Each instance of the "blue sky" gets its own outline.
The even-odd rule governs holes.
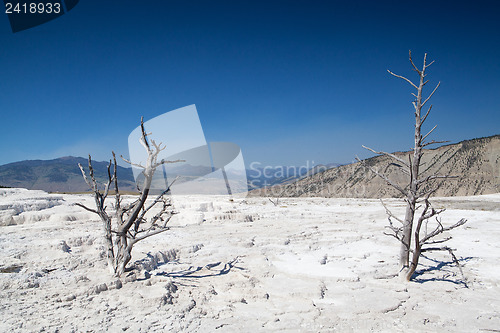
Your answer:
[[[108,160],[111,150],[127,155],[127,136],[139,123],[142,114],[147,120],[168,111],[195,103],[208,141],[228,141],[240,144],[247,165],[256,160],[266,165],[304,165],[307,161],[348,163],[357,155],[368,158],[371,154],[361,148],[362,144],[387,151],[408,150],[413,142],[413,119],[411,86],[389,75],[387,69],[416,80],[408,61],[408,49],[412,50],[416,64],[421,64],[424,51],[437,62],[429,68],[430,86],[442,82],[432,101],[434,106],[426,126],[438,125],[433,138],[457,141],[500,133],[500,34],[499,5],[493,1],[442,1],[436,2],[370,1],[130,1],[82,1],[69,13],[44,25],[13,34],[5,14],[0,15],[0,60],[2,64],[0,87],[0,107],[3,125],[0,134],[0,164],[29,159],[49,159],[68,155],[85,156],[90,152],[98,160]]]

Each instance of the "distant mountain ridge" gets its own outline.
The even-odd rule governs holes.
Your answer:
[[[88,159],[79,157],[67,156],[50,160],[28,160],[6,164],[0,166],[0,187],[15,187],[52,192],[86,192],[90,190],[84,181],[77,163],[82,164],[87,172]],[[311,168],[301,167],[272,167],[247,169],[248,186],[250,190],[270,185],[291,183],[299,179],[328,169],[338,164],[328,164],[326,165],[318,165]],[[183,165],[178,167],[174,165],[169,167],[169,175],[173,178],[179,173],[185,176],[191,176],[195,179],[212,171],[212,167]],[[118,166],[117,171],[120,190],[137,192],[132,169]],[[104,183],[107,179],[107,167],[109,162],[92,161],[96,179],[100,183]]]
[[[257,189],[268,186],[288,184],[297,181],[297,180],[329,169],[340,165],[338,164],[330,163],[325,165],[321,164],[314,166],[302,166],[298,167],[294,166],[275,166],[255,167],[251,165],[247,170],[248,188],[251,190]]]
[[[274,196],[278,195],[291,197],[306,196],[379,198],[380,197],[397,197],[399,194],[382,180],[360,163],[346,165],[326,164],[308,168],[302,167],[257,167],[247,169],[248,187],[251,195]],[[500,134],[488,137],[467,140],[454,144],[445,145],[434,149],[424,150],[422,171],[428,174],[435,172],[456,175],[461,178],[447,180],[436,194],[440,196],[475,195],[495,193],[500,192]],[[79,162],[87,169],[88,160],[80,157],[67,156],[51,160],[30,160],[11,163],[0,166],[0,186],[43,190],[50,192],[85,192],[90,190],[81,175],[78,165]],[[377,156],[364,160],[363,163],[384,171],[391,180],[404,185],[407,180],[390,159],[384,156]],[[137,191],[131,168],[117,166],[117,170],[120,190],[127,191]],[[96,179],[102,183],[107,179],[107,162],[93,161]],[[407,158],[408,152],[396,152],[395,154]],[[192,167],[189,172],[200,173],[199,167]]]
[[[433,149],[425,150],[422,160],[421,172],[426,176],[437,172],[443,175],[455,175],[459,178],[446,180],[435,194],[439,196],[464,196],[500,193],[500,134],[495,136],[465,140],[455,144],[449,144]],[[293,183],[268,187],[252,191],[250,195],[297,197],[311,196],[332,197],[352,197],[369,198],[398,197],[402,195],[387,184],[366,167],[368,165],[386,174],[390,180],[404,186],[408,183],[407,176],[403,174],[395,164],[393,159],[383,156],[375,156],[361,162],[345,165],[330,169],[299,180]],[[394,154],[404,159],[408,159],[409,152],[395,152]]]
[[[0,166],[0,186],[16,187],[53,192],[84,192],[90,189],[83,179],[78,163],[82,164],[88,173],[88,160],[80,157],[68,156],[50,160],[29,160],[11,163]],[[117,166],[118,183],[120,190],[131,191],[136,191],[135,183],[131,169]],[[94,169],[96,179],[102,183],[107,179],[107,167],[109,162],[105,162],[93,161],[92,165]]]

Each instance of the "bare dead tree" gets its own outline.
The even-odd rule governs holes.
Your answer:
[[[448,141],[425,141],[438,125],[432,128],[427,134],[422,135],[422,126],[430,113],[433,105],[429,106],[426,112],[422,115],[422,110],[440,86],[440,81],[426,98],[423,97],[423,88],[429,81],[425,79],[427,68],[435,62],[427,63],[427,53],[424,57],[422,69],[417,68],[412,59],[411,51],[409,51],[409,59],[414,71],[419,75],[419,84],[414,83],[404,76],[395,74],[388,70],[390,74],[407,82],[417,91],[411,94],[416,98],[412,103],[415,113],[414,145],[406,160],[393,154],[381,151],[376,151],[368,147],[363,147],[378,155],[385,155],[395,161],[394,165],[408,177],[409,183],[403,186],[392,181],[383,173],[370,166],[368,168],[396,190],[401,193],[406,203],[406,212],[403,220],[396,216],[384,204],[388,217],[389,222],[387,235],[393,236],[401,243],[399,257],[400,271],[407,281],[411,279],[418,265],[420,256],[423,252],[434,251],[448,251],[457,265],[460,264],[453,253],[453,249],[446,246],[434,246],[437,244],[441,244],[451,239],[451,235],[440,239],[435,237],[456,228],[464,224],[467,220],[463,219],[448,227],[444,227],[439,216],[445,209],[433,209],[429,199],[439,188],[446,179],[457,177],[447,175],[433,174],[425,176],[420,170],[425,147],[434,144],[444,143]],[[436,219],[433,227],[429,230],[429,221]],[[393,220],[397,221],[401,225],[395,226]],[[416,211],[421,208],[419,216]]]
[[[275,194],[273,198],[270,197],[268,198],[271,203],[273,203],[274,206],[279,206],[280,202],[280,200],[284,195],[286,191],[286,189],[284,186],[281,191],[279,193]],[[270,188],[272,189],[272,187]],[[274,191],[270,191],[272,192]]]
[[[112,274],[118,277],[123,274],[132,256],[131,254],[133,246],[140,241],[168,230],[167,224],[175,213],[170,199],[167,195],[173,182],[160,194],[148,202],[148,198],[153,177],[157,168],[163,164],[181,162],[180,160],[174,161],[158,160],[158,154],[166,148],[148,137],[151,133],[147,134],[144,127],[143,118],[141,118],[141,136],[140,141],[146,150],[148,155],[145,166],[133,163],[122,157],[125,162],[138,168],[142,169],[144,180],[141,187],[138,186],[139,198],[128,204],[123,203],[118,186],[116,157],[113,151],[113,161],[110,160],[107,170],[107,180],[104,184],[104,189],[100,190],[99,185],[95,178],[90,154],[88,160],[89,178],[82,165],[78,163],[84,179],[93,192],[96,208],[94,209],[79,203],[75,204],[96,214],[101,218],[103,224],[104,238],[106,246],[108,266]],[[111,186],[114,186],[115,194],[114,212],[108,213],[106,203]],[[156,206],[160,206],[159,211],[151,217],[149,213]]]

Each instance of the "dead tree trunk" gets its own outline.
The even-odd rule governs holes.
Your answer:
[[[409,59],[414,70],[420,76],[418,85],[405,77],[388,71],[391,75],[403,79],[416,89],[416,93],[411,94],[416,98],[412,103],[414,108],[415,120],[414,142],[413,153],[408,155],[408,161],[388,152],[376,151],[367,147],[363,147],[377,154],[384,155],[396,160],[400,171],[408,176],[408,184],[404,186],[399,185],[391,181],[388,177],[369,166],[372,171],[383,179],[391,186],[400,192],[405,199],[406,205],[406,210],[404,219],[397,218],[384,204],[389,220],[390,235],[400,240],[399,264],[401,268],[400,272],[408,282],[415,272],[421,253],[426,251],[445,250],[451,253],[455,259],[451,249],[447,247],[439,248],[422,248],[426,244],[443,243],[452,237],[441,240],[430,240],[435,236],[464,224],[466,220],[462,219],[450,227],[444,228],[437,216],[445,210],[434,210],[428,198],[443,184],[437,180],[445,180],[454,176],[434,174],[426,176],[420,174],[421,159],[424,153],[424,148],[428,145],[447,142],[445,141],[433,141],[426,142],[425,139],[434,131],[436,125],[426,134],[422,136],[422,127],[432,108],[431,104],[423,116],[422,109],[434,94],[440,84],[438,84],[427,98],[423,99],[423,88],[428,82],[425,78],[427,69],[433,62],[427,64],[427,53],[424,57],[422,69],[418,69],[413,62],[410,50]],[[437,227],[430,233],[420,234],[423,222],[427,223],[432,217],[436,217]],[[414,229],[414,222],[418,203],[424,203],[425,205]],[[401,227],[395,227],[392,222],[392,218],[401,223]]]
[[[174,214],[171,201],[166,196],[173,182],[148,205],[146,205],[154,173],[161,164],[181,162],[181,160],[173,161],[158,160],[158,155],[165,147],[148,138],[144,128],[143,118],[141,118],[141,136],[140,141],[148,153],[146,165],[136,164],[123,158],[128,163],[143,170],[144,180],[140,190],[139,198],[130,204],[124,205],[121,198],[118,186],[116,157],[113,151],[113,161],[109,161],[107,182],[103,184],[105,189],[101,191],[95,178],[90,155],[88,161],[88,165],[90,180],[86,174],[84,168],[79,164],[84,179],[93,192],[96,205],[96,210],[79,203],[77,205],[100,216],[103,223],[104,238],[107,250],[107,257],[108,265],[112,274],[118,277],[123,274],[132,257],[132,248],[139,241],[168,230],[167,224]],[[111,186],[115,187],[115,205],[114,218],[107,213],[105,202]],[[151,217],[145,216],[158,204],[162,204],[158,213]]]

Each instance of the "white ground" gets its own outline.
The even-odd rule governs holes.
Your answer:
[[[236,199],[234,204],[224,197],[204,196],[176,197],[175,202],[178,212],[169,231],[141,242],[134,248],[133,260],[138,268],[121,278],[122,287],[118,289],[116,280],[110,276],[106,267],[101,237],[101,224],[97,217],[71,204],[82,201],[92,206],[92,197],[84,195],[50,195],[43,192],[0,188],[0,250],[0,332],[57,332],[147,332],[177,331],[198,332],[245,332],[268,331],[304,332],[429,331],[452,332],[498,332],[500,328],[500,195],[440,199],[438,204],[452,207],[444,213],[443,223],[453,223],[463,216],[468,219],[467,224],[454,232],[449,245],[456,249],[468,287],[464,287],[464,278],[447,253],[437,253],[430,255],[435,261],[423,260],[417,282],[405,283],[396,278],[398,245],[396,240],[383,234],[386,218],[384,209],[378,200],[303,198],[282,200],[279,206],[275,206],[265,198]],[[389,205],[402,214],[403,206],[398,200],[388,200]]]

